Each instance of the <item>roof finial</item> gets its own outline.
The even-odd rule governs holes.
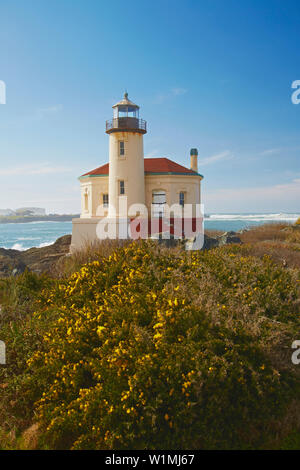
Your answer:
[[[128,99],[128,94],[127,89],[125,89],[124,98],[127,99]]]

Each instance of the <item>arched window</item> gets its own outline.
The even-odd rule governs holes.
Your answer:
[[[159,217],[164,215],[166,202],[166,191],[162,190],[156,190],[152,192],[152,213],[153,217]]]
[[[87,211],[89,210],[89,199],[88,194],[89,193],[85,192],[84,197],[84,210]]]

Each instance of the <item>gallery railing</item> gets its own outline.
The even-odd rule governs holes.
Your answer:
[[[118,117],[120,118],[115,118],[111,120],[106,121],[106,131],[121,130],[133,130],[142,131],[143,133],[147,131],[147,124],[145,120],[132,117]]]

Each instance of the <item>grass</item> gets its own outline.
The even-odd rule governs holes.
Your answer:
[[[247,256],[252,256],[262,258],[267,255],[281,266],[293,268],[300,268],[300,230],[290,225],[281,223],[272,223],[254,227],[252,228],[238,235],[239,236],[243,245],[239,250]],[[204,233],[211,237],[216,237],[222,235],[222,232],[209,230]],[[300,225],[299,221],[298,226]]]
[[[286,240],[287,236],[284,230],[289,228],[289,225],[281,223],[269,223],[271,224],[266,224],[250,228],[249,230],[245,231],[241,234],[241,238],[244,243],[255,243],[263,241],[281,241]]]
[[[277,263],[285,267],[296,268],[300,268],[300,230],[290,225],[282,224],[267,224],[252,229],[241,234],[241,239],[245,246],[241,249],[245,254],[261,258],[265,255],[269,256]]]

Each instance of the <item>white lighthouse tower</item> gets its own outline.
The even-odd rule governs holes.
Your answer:
[[[145,205],[145,177],[144,162],[143,135],[147,132],[146,127],[146,121],[139,118],[139,106],[128,99],[128,95],[126,92],[123,99],[113,106],[113,119],[106,122],[106,133],[109,134],[109,218],[127,218],[129,208],[134,204]]]

